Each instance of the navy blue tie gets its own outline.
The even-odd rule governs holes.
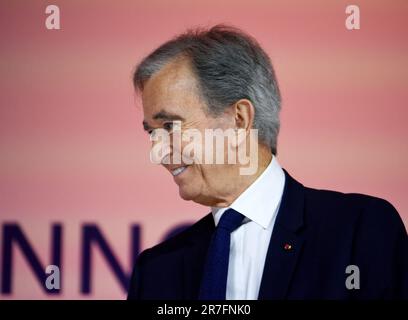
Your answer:
[[[233,209],[228,209],[223,214],[214,232],[208,251],[199,296],[199,300],[226,300],[226,290],[228,270],[230,246],[230,234],[241,225],[244,218],[244,216]]]

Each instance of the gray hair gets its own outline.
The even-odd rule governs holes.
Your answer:
[[[134,87],[142,92],[144,84],[153,74],[157,72],[167,63],[180,56],[185,56],[190,60],[193,71],[197,78],[200,92],[207,104],[209,113],[215,116],[219,115],[229,106],[241,99],[248,99],[254,106],[255,111],[253,127],[258,129],[259,139],[271,149],[273,154],[277,154],[277,138],[280,126],[279,114],[281,106],[281,97],[273,68],[268,56],[255,39],[236,28],[223,25],[217,25],[209,29],[192,29],[180,35],[165,43],[144,58],[136,68],[133,77]]]

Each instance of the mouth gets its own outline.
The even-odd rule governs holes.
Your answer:
[[[179,175],[184,172],[187,168],[187,166],[182,166],[184,167],[180,167],[175,169],[171,171],[172,175],[175,177]]]

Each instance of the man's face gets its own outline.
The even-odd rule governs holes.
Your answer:
[[[203,138],[205,129],[214,129],[218,128],[225,129],[234,127],[234,117],[227,112],[220,117],[215,118],[206,113],[207,106],[200,98],[195,77],[191,70],[187,60],[179,59],[169,63],[151,77],[145,84],[142,94],[144,117],[143,125],[146,131],[150,132],[159,128],[167,130],[171,133],[173,121],[181,121],[181,132],[190,129],[195,129],[201,132]],[[192,200],[198,203],[211,206],[222,205],[222,196],[233,188],[230,177],[237,174],[238,169],[235,165],[221,164],[204,164],[194,163],[187,166],[182,160],[180,164],[173,164],[171,160],[169,164],[162,164],[169,172],[179,187],[179,195],[186,200]],[[173,153],[180,150],[175,150],[171,138],[170,142],[171,158]],[[203,140],[202,145],[203,155],[205,152]],[[186,142],[181,142],[181,150],[183,147]],[[228,146],[226,146],[224,151],[226,155]]]

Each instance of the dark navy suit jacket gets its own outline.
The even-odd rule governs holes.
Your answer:
[[[295,180],[285,171],[286,180],[283,196],[270,241],[263,273],[258,299],[408,299],[408,238],[403,222],[394,207],[385,200],[361,194],[345,194],[337,192],[307,188]],[[206,255],[210,240],[215,227],[212,215],[208,214],[189,228],[172,238],[140,254],[135,265],[128,294],[128,299],[197,299]],[[346,278],[351,275],[356,278],[355,268],[351,273],[346,273],[346,267],[353,264],[359,268],[360,289],[346,289]]]

